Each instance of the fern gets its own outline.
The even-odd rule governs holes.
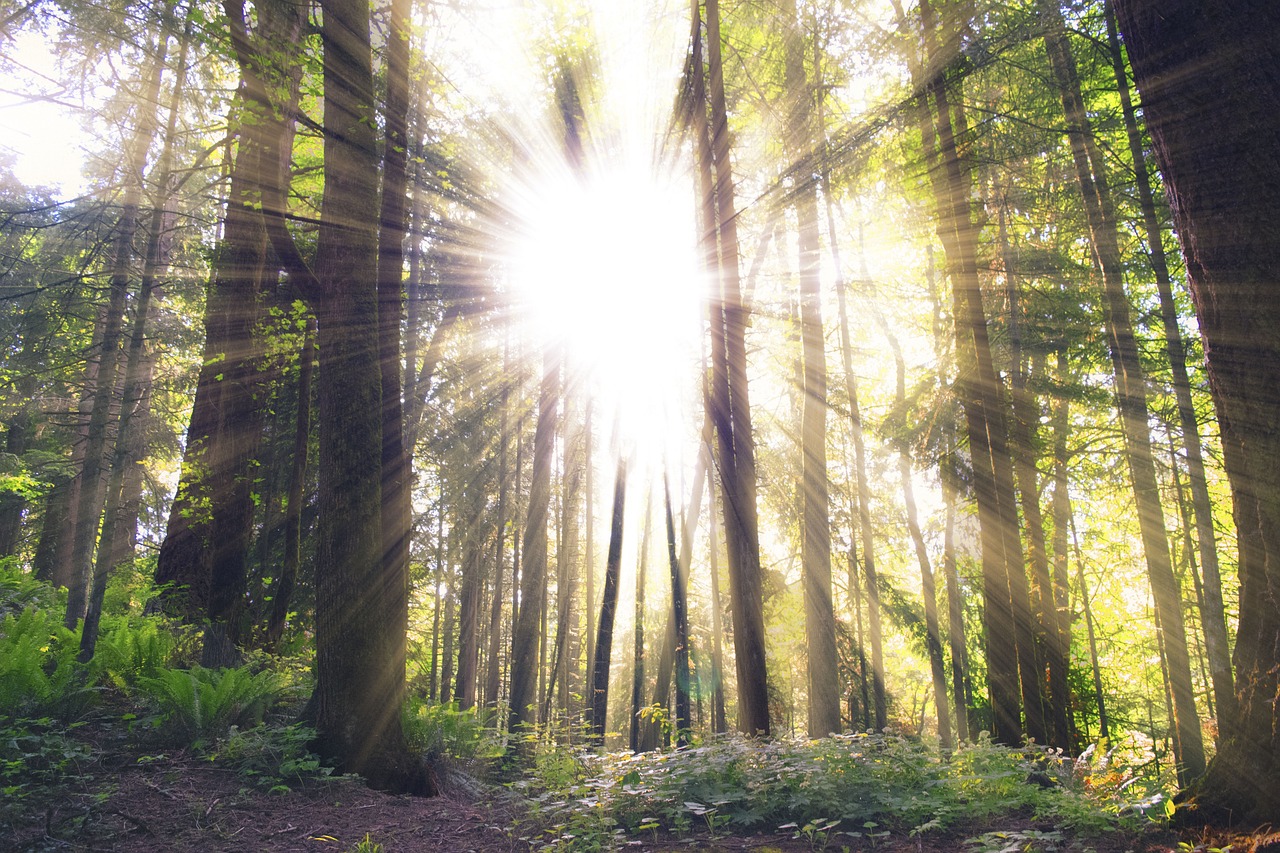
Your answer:
[[[118,688],[130,692],[136,689],[141,678],[155,677],[174,655],[177,642],[172,633],[156,619],[131,620],[120,619],[104,629],[98,640],[93,665],[96,673]]]
[[[85,682],[82,668],[77,661],[79,634],[62,626],[51,611],[31,607],[7,616],[0,623],[0,714],[11,716],[52,714],[65,717],[81,713],[93,698],[94,692]]]
[[[281,696],[284,686],[280,678],[270,670],[254,674],[245,667],[216,670],[194,667],[190,670],[159,669],[154,676],[138,677],[138,687],[157,704],[164,715],[166,724],[174,736],[188,742],[197,742],[224,737],[232,727],[246,728],[261,723],[266,712]]]

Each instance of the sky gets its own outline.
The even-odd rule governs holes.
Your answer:
[[[12,157],[14,173],[24,184],[50,186],[65,194],[74,194],[82,184],[81,167],[85,159],[84,148],[87,136],[69,104],[62,104],[40,95],[57,92],[57,59],[46,41],[37,33],[24,32],[0,44],[4,65],[0,70],[0,156]]]

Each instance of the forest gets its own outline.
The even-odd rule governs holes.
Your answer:
[[[24,850],[678,850],[1262,851],[1280,846],[1280,632],[1280,5],[1266,0],[278,0],[0,0],[0,847]]]

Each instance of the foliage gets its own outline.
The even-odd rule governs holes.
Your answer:
[[[586,774],[565,786],[562,775],[550,779],[538,775],[536,764],[530,782],[515,783],[530,792],[535,822],[542,828],[541,843],[552,848],[593,849],[615,833],[721,831],[722,827],[791,831],[821,846],[840,836],[873,840],[895,833],[925,833],[1008,815],[1030,815],[1066,830],[1088,834],[1117,828],[1121,806],[1115,797],[1097,798],[1073,765],[1048,752],[1011,750],[983,740],[946,757],[915,740],[889,735],[858,734],[814,740],[753,741],[736,735],[721,737],[703,746],[662,753],[578,755]]]
[[[15,615],[29,608],[37,607],[49,609],[56,609],[58,597],[56,592],[47,585],[20,569],[13,558],[0,559],[0,618],[13,614]]]
[[[372,840],[370,834],[366,833],[365,838],[348,849],[349,853],[383,853],[384,849],[382,844]]]
[[[44,811],[66,797],[68,790],[73,784],[91,782],[93,777],[88,773],[94,757],[92,748],[71,736],[68,729],[49,717],[0,720],[0,795],[0,822],[11,823],[19,819],[21,815]]]
[[[271,671],[252,672],[246,667],[211,670],[196,666],[189,669],[160,669],[155,676],[138,678],[138,686],[162,711],[165,725],[173,737],[181,742],[200,743],[226,736],[233,726],[246,727],[261,723],[266,712],[281,697],[284,687],[279,676]]]
[[[210,759],[226,765],[273,792],[286,792],[290,785],[301,783],[309,779],[324,778],[330,775],[332,768],[323,765],[319,757],[309,749],[315,738],[315,729],[297,723],[284,726],[268,725],[258,726],[242,731],[233,726],[228,737],[208,754]]]
[[[117,688],[130,692],[137,689],[141,679],[158,677],[161,669],[172,664],[179,642],[174,630],[160,619],[153,617],[135,619],[104,616],[93,663],[95,671]]]
[[[447,759],[463,763],[499,757],[503,752],[487,714],[479,710],[460,710],[456,703],[435,704],[413,696],[406,701],[402,715],[405,736],[412,749],[434,760]]]
[[[77,661],[80,634],[63,626],[54,611],[33,606],[6,616],[0,624],[0,715],[23,716],[39,716],[50,714],[65,718],[75,716],[84,710],[93,699],[94,691],[86,682],[83,668]]]

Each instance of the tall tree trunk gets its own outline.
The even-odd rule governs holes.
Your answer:
[[[297,384],[297,405],[295,413],[293,450],[288,481],[284,523],[284,557],[280,572],[272,592],[271,608],[265,634],[264,647],[269,650],[277,649],[282,639],[296,582],[301,569],[303,539],[302,532],[302,512],[304,507],[307,464],[311,433],[311,399],[316,350],[315,346],[316,334],[314,319],[309,318],[306,324],[302,348],[299,357],[299,372]]]
[[[589,725],[593,739],[599,744],[603,744],[607,721],[609,677],[613,631],[619,584],[627,471],[626,459],[620,457],[617,467],[611,517],[611,524],[602,601],[600,610],[592,671]]]
[[[1096,633],[1087,582],[1083,570],[1083,562],[1079,557],[1077,545],[1077,564],[1078,582],[1080,589],[1081,603],[1085,618],[1087,636],[1093,680],[1094,694],[1099,716],[1100,736],[1103,741],[1110,741],[1110,724],[1105,702],[1105,695],[1102,684]]]
[[[557,585],[557,614],[554,653],[553,681],[560,692],[560,708],[568,713],[569,707],[571,673],[576,669],[576,661],[570,663],[571,635],[577,631],[577,580],[579,557],[579,524],[584,441],[583,429],[578,419],[578,408],[571,396],[566,396],[565,416],[564,481],[562,496],[561,527],[562,532],[561,545],[557,550],[557,559],[560,569]]]
[[[126,482],[133,479],[131,469],[141,463],[138,437],[139,421],[145,418],[144,402],[149,396],[151,361],[143,349],[156,288],[156,277],[161,265],[161,231],[164,225],[172,167],[172,154],[178,110],[184,93],[187,59],[192,29],[189,21],[181,35],[175,80],[169,102],[165,136],[154,172],[157,187],[149,224],[143,271],[127,352],[116,437],[105,498],[102,534],[94,564],[79,651],[79,661],[87,664],[94,656],[107,580],[123,554],[132,557],[137,524],[136,503],[132,522],[128,521],[129,503]]]
[[[969,722],[971,704],[970,700],[968,661],[963,614],[963,595],[960,588],[954,541],[955,513],[953,490],[944,483],[945,521],[943,568],[948,604],[948,636],[951,661],[952,686],[958,739],[962,743],[970,740]]]
[[[462,573],[458,612],[458,654],[453,697],[463,711],[475,706],[480,640],[479,620],[484,584],[484,554],[487,537],[484,519],[484,495],[463,498],[468,518],[462,549]]]
[[[388,606],[386,633],[395,646],[393,654],[398,661],[406,660],[410,579],[410,541],[412,533],[412,456],[405,442],[402,395],[401,330],[405,315],[404,281],[404,244],[408,227],[407,179],[411,0],[392,0],[385,51],[386,91],[379,225],[377,237],[377,300],[381,430],[381,545],[379,579],[387,588]],[[463,701],[473,704],[475,696],[474,662]],[[468,651],[475,655],[474,644]]]
[[[719,251],[714,255],[719,289],[712,301],[712,408],[718,442],[734,627],[740,730],[752,735],[770,734],[763,606],[763,585],[758,533],[756,467],[747,382],[745,339],[747,316],[739,281],[739,252],[724,82],[718,0],[707,0],[707,78],[702,77],[702,41],[698,5],[693,3],[693,26],[696,141],[704,174],[709,164],[715,179],[707,222],[715,224],[714,237],[709,231],[703,245]],[[710,107],[709,126],[705,107]]]
[[[1234,687],[1211,500],[1208,490],[1199,425],[1192,397],[1186,361],[1186,351],[1180,328],[1164,246],[1163,230],[1159,220],[1141,135],[1132,101],[1112,3],[1106,5],[1109,43],[1136,180],[1149,256],[1156,283],[1165,335],[1165,349],[1169,360],[1190,484],[1200,562],[1203,569],[1205,593],[1201,616],[1214,694],[1220,718],[1230,718],[1235,712]]]
[[[1082,195],[1095,259],[1102,271],[1104,318],[1116,385],[1116,392],[1144,553],[1155,605],[1155,611],[1168,661],[1170,685],[1173,696],[1175,734],[1174,745],[1180,783],[1185,784],[1203,773],[1205,766],[1203,742],[1195,701],[1179,587],[1173,571],[1152,454],[1144,375],[1124,287],[1122,262],[1117,233],[1117,222],[1100,153],[1086,113],[1076,68],[1059,9],[1042,0],[1041,8],[1049,23],[1044,39],[1051,67],[1061,95],[1077,178]]]
[[[664,474],[664,498],[666,539],[672,589],[672,610],[675,632],[675,717],[678,746],[685,746],[692,730],[692,722],[690,708],[690,660],[689,629],[687,611],[687,573],[677,554],[675,526],[672,513],[669,482]]]
[[[1280,351],[1274,332],[1280,325],[1280,306],[1274,298],[1276,269],[1280,267],[1280,246],[1274,238],[1274,212],[1280,204],[1280,168],[1274,156],[1280,144],[1280,87],[1273,70],[1280,65],[1280,8],[1261,0],[1236,0],[1211,7],[1181,0],[1159,3],[1125,0],[1115,3],[1158,162],[1162,169],[1186,260],[1189,282],[1205,344],[1208,374],[1221,429],[1224,456],[1233,498],[1239,549],[1240,613],[1234,654],[1236,718],[1223,727],[1218,752],[1194,798],[1204,816],[1261,823],[1280,814],[1280,687],[1280,395]]]
[[[648,553],[652,530],[652,507],[650,501],[646,506],[645,517],[636,576],[634,622],[633,675],[628,746],[633,753],[640,753],[642,744],[641,734],[644,724],[641,714],[645,681],[645,619],[646,579],[648,563]]]
[[[840,731],[840,698],[831,585],[831,550],[829,492],[826,445],[827,378],[825,344],[821,308],[819,231],[816,182],[813,177],[814,141],[813,97],[804,67],[804,35],[794,0],[786,0],[781,7],[785,37],[788,132],[786,144],[794,166],[794,204],[798,218],[800,331],[802,344],[801,523],[809,711],[808,729],[811,737],[821,737]]]
[[[261,437],[259,350],[254,338],[267,265],[268,236],[262,211],[272,198],[283,195],[292,145],[294,109],[302,70],[293,60],[299,49],[304,18],[298,8],[271,1],[256,9],[257,28],[249,34],[242,0],[228,0],[224,5],[240,70],[238,149],[231,171],[229,198],[206,306],[203,365],[198,378],[177,496],[172,505],[156,569],[157,584],[172,584],[165,606],[190,622],[213,621],[206,643],[207,663],[226,664],[234,659],[253,519],[252,465]]]
[[[505,547],[510,509],[509,504],[509,489],[511,477],[508,467],[510,401],[510,385],[504,381],[500,397],[499,458],[499,494],[496,508],[497,522],[493,594],[490,614],[488,660],[483,697],[485,708],[496,710],[500,700],[501,679],[502,617],[504,599]],[[509,348],[504,348],[504,363],[509,367]],[[508,369],[504,374],[511,375]]]
[[[1071,693],[1069,681],[1071,626],[1074,616],[1070,603],[1068,533],[1071,515],[1068,470],[1068,435],[1070,428],[1070,399],[1065,393],[1060,393],[1053,410],[1053,475],[1054,489],[1052,501],[1053,531],[1053,603],[1056,613],[1056,632],[1050,636],[1049,667],[1049,689],[1056,727],[1066,733],[1068,748],[1074,747],[1075,735],[1071,707]],[[1058,347],[1056,371],[1058,384],[1064,389],[1069,378],[1066,347]]]
[[[712,620],[712,674],[713,696],[711,732],[717,735],[727,731],[724,688],[722,605],[720,590],[720,571],[717,540],[719,533],[715,519],[716,507],[714,479],[708,478],[708,539]],[[711,451],[710,421],[706,422],[701,452],[703,459],[709,461]]]
[[[977,266],[977,229],[970,206],[972,177],[955,141],[967,131],[961,108],[952,106],[954,81],[943,61],[952,51],[939,45],[939,29],[932,3],[926,2],[919,7],[929,64],[937,68],[933,78],[923,81],[934,106],[932,120],[923,115],[921,123],[935,196],[939,237],[943,245],[953,292],[953,310],[958,357],[972,366],[957,379],[966,418],[982,544],[984,618],[987,630],[988,685],[993,712],[993,734],[996,742],[1019,745],[1024,735],[1019,707],[1022,696],[1035,689],[1037,683],[1030,639],[1030,617],[1013,494],[1003,387],[994,367]],[[1038,706],[1038,702],[1022,703],[1030,715]],[[959,38],[953,27],[946,38]]]
[[[1027,556],[1031,572],[1030,605],[1035,618],[1033,631],[1036,680],[1035,691],[1023,690],[1027,701],[1037,701],[1042,710],[1039,715],[1028,714],[1028,737],[1040,740],[1055,748],[1067,749],[1066,729],[1053,721],[1065,718],[1066,709],[1054,706],[1048,693],[1051,666],[1050,637],[1056,636],[1058,611],[1054,603],[1040,500],[1040,477],[1037,461],[1038,432],[1040,421],[1040,405],[1028,387],[1028,368],[1023,346],[1022,301],[1016,250],[1009,239],[1007,203],[1002,190],[997,189],[998,245],[1009,311],[1008,326],[1012,412],[1009,437],[1016,485],[1026,534]],[[1032,718],[1038,722],[1039,730],[1032,730]],[[1054,659],[1052,667],[1062,663]]]
[[[542,613],[541,601],[547,567],[547,528],[550,504],[550,480],[554,451],[557,407],[559,402],[561,365],[559,352],[548,348],[544,355],[543,375],[540,387],[526,525],[523,530],[522,567],[520,574],[520,605],[513,633],[510,687],[509,731],[515,736],[523,725],[533,723],[535,706]]]
[[[908,528],[914,547],[920,571],[925,620],[927,653],[929,657],[937,719],[940,745],[945,752],[955,747],[952,735],[944,659],[938,618],[936,585],[924,537],[919,523],[912,479],[912,465],[905,439],[901,437],[898,441],[899,471],[902,488]],[[906,412],[905,362],[900,344],[883,317],[877,310],[877,318],[892,350],[896,369],[895,404],[897,411]]]
[[[313,297],[321,358],[318,388],[318,425],[321,458],[317,547],[315,724],[321,753],[333,757],[344,771],[363,773],[373,786],[423,793],[435,790],[424,768],[410,762],[399,718],[405,682],[405,641],[399,615],[406,611],[404,578],[389,575],[385,561],[382,519],[382,399],[377,280],[378,243],[376,229],[366,215],[377,205],[377,162],[369,7],[359,0],[327,0],[323,3],[325,175]]]
[[[660,641],[661,645],[655,675],[651,704],[668,708],[675,662],[677,643],[676,618],[674,608],[668,611]],[[691,498],[682,522],[682,537],[679,556],[680,566],[689,566],[692,559],[693,534],[696,529],[704,487],[709,481],[707,460],[703,456],[695,466]],[[660,731],[659,720],[649,719],[644,729],[641,747],[645,751],[657,748]],[[704,435],[708,434],[708,427],[704,417]]]
[[[850,427],[854,448],[854,467],[856,483],[856,507],[858,534],[862,547],[862,570],[867,585],[867,640],[870,647],[871,688],[876,730],[882,730],[888,723],[883,651],[880,598],[870,506],[871,497],[867,472],[865,440],[857,384],[852,365],[852,349],[845,288],[842,281],[837,281],[838,308],[840,321],[842,359],[850,417]],[[864,682],[867,674],[864,669]]]
[[[138,103],[139,114],[123,167],[121,211],[113,236],[110,258],[111,267],[105,311],[101,315],[102,328],[95,389],[88,424],[88,431],[72,547],[73,578],[64,621],[67,627],[74,627],[86,614],[94,568],[93,554],[102,518],[104,494],[100,480],[109,467],[108,421],[115,391],[128,290],[148,153],[157,129],[157,110],[161,80],[166,61],[170,12],[165,11],[163,24],[156,43],[155,56]]]

